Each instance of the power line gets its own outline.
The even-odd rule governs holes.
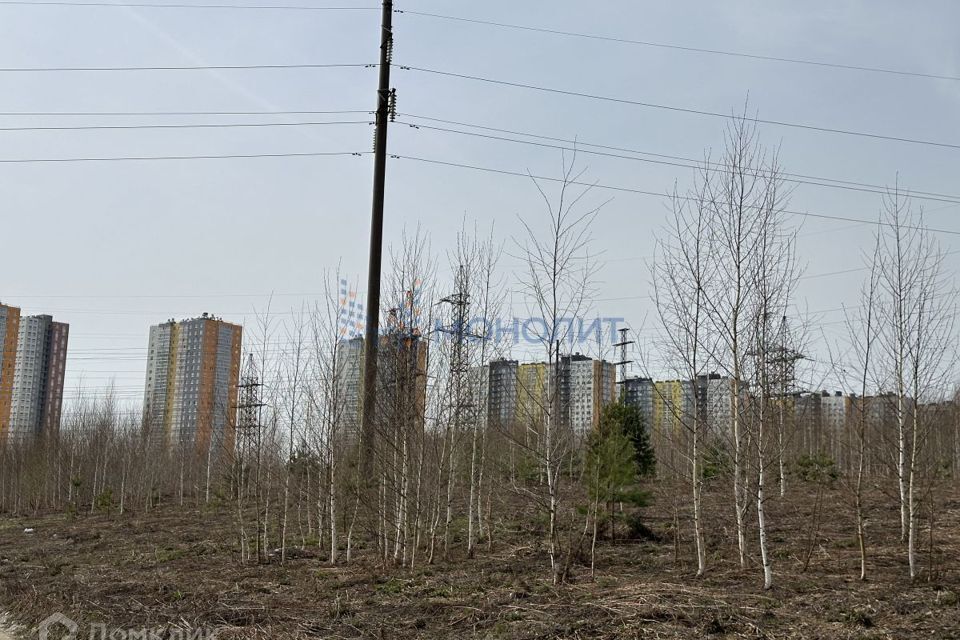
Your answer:
[[[398,122],[414,129],[422,129],[553,149],[576,151],[599,156],[693,169],[699,169],[705,165],[716,168],[722,166],[715,163],[699,163],[695,159],[585,142],[545,136],[474,124],[445,120],[407,113],[408,117],[432,121],[445,122],[459,125],[567,143],[579,146],[570,147],[534,142],[403,121]],[[204,123],[168,124],[42,126],[0,127],[0,132],[116,130],[252,128],[277,127],[294,127],[336,125],[373,124],[369,119],[348,121],[328,121],[245,123]],[[786,180],[799,184],[879,194],[887,193],[886,188],[878,185],[796,174],[784,174]],[[911,197],[960,205],[960,197],[923,191],[910,191]],[[679,160],[684,162],[674,162],[580,149],[580,146],[622,150],[632,153]],[[832,181],[839,184],[827,184]]]
[[[326,293],[235,293],[227,294],[207,293],[205,294],[175,295],[156,294],[114,295],[107,296],[91,295],[18,295],[13,298],[63,298],[80,299],[84,298],[97,299],[165,299],[188,298],[249,297],[324,297]],[[75,313],[143,315],[169,314],[170,310],[160,311],[107,311],[101,309],[46,309],[47,311],[61,313]],[[71,338],[108,338],[113,340],[120,338],[141,340],[147,336],[143,333],[79,333],[71,332]],[[852,273],[868,270],[868,266],[862,266],[834,271],[800,275],[798,280],[811,279]],[[136,347],[92,347],[88,350],[101,351],[121,351],[134,349],[141,350]],[[603,262],[613,262],[653,258],[648,256],[630,256],[608,259]],[[649,295],[615,298],[603,298],[595,301],[606,301],[626,299],[649,298]],[[277,311],[271,315],[281,318],[291,315],[291,311]],[[248,316],[250,311],[223,313],[228,316]],[[960,249],[942,253],[945,256],[960,254]],[[296,311],[295,315],[310,315],[312,310]],[[877,221],[860,221],[860,224],[877,224]],[[270,344],[289,344],[284,341]],[[192,312],[180,312],[181,315]],[[836,309],[817,312],[835,311]]]
[[[640,40],[567,31],[531,26],[491,21],[417,11],[398,10],[397,13],[509,29],[617,43],[684,51],[689,52],[794,64],[902,76],[959,81],[960,76],[944,75],[824,61],[755,54],[726,50],[696,47],[652,41]]]
[[[278,298],[283,297],[306,298],[323,298],[329,294],[323,292],[293,293],[265,293],[215,293],[193,294],[132,294],[90,295],[66,294],[31,295],[18,295],[10,296],[11,299],[93,299],[97,300],[114,299],[198,299],[221,298]],[[131,339],[142,339],[146,334],[140,333],[117,334],[113,333],[85,333],[79,334],[71,332],[71,338],[77,337],[115,339],[119,337]],[[603,259],[602,263],[611,263],[652,259],[654,255],[641,255],[639,256],[623,256]],[[800,279],[815,278],[848,273],[867,269],[867,267],[858,267],[845,270],[799,276]],[[278,317],[289,315],[288,310],[271,314]],[[876,221],[864,221],[854,226],[865,224],[875,225]],[[944,256],[960,253],[960,250],[944,252]],[[523,263],[519,261],[512,268],[522,267]],[[60,312],[75,312],[78,310],[56,310]],[[811,234],[798,234],[802,237]]]
[[[139,361],[145,358],[148,351],[147,347],[130,346],[124,347],[71,346],[68,351],[67,360],[92,361]],[[288,348],[296,348],[298,344],[297,340],[287,339],[271,340],[266,343],[256,343],[255,349],[259,351],[265,348],[267,354],[276,355],[288,352]],[[592,298],[590,302],[608,302],[632,300],[654,299],[650,293],[624,296]],[[798,280],[852,273],[869,269],[869,267],[861,267],[830,272],[801,275]],[[840,307],[827,309],[805,310],[808,315],[833,313],[860,307],[859,304],[847,307]],[[97,315],[112,315],[112,312],[90,310]],[[148,336],[144,334],[135,336],[141,340],[145,340]],[[141,373],[137,371],[122,373]],[[105,373],[100,370],[93,373]],[[955,251],[950,254],[960,253],[960,251]]]
[[[835,233],[842,230],[859,227],[868,224],[874,225],[877,221],[871,221],[868,223],[864,222],[856,223],[833,229],[820,229],[813,231],[797,234],[796,238],[807,237],[824,233]],[[645,261],[655,258],[654,254],[638,255],[604,258],[600,261],[604,264],[642,260]],[[812,277],[819,277],[829,275],[834,275],[847,272],[847,269],[842,272],[834,272],[809,276],[802,276],[799,278]],[[511,268],[509,263],[505,263],[508,268],[516,269],[524,266],[524,262],[516,262]],[[951,255],[955,253],[960,253],[960,250],[952,252],[948,252],[943,255]]]
[[[212,155],[179,155],[157,156],[122,156],[100,157],[48,158],[0,159],[0,164],[62,163],[89,162],[152,161],[203,160],[230,159],[313,157],[342,156],[360,156],[372,153],[367,151],[355,152],[303,152],[281,153],[234,154]]]
[[[35,126],[13,127],[0,127],[0,132],[56,131],[84,131],[107,130],[194,129],[248,128],[283,127],[302,127],[306,126],[372,124],[372,121],[335,121],[321,122],[313,121],[311,122],[278,122],[256,123],[202,123],[180,124],[148,124],[126,125],[90,125],[68,126]]]
[[[410,160],[437,165],[468,169],[487,173],[520,177],[551,182],[565,182],[562,178],[542,176],[502,169],[483,167],[433,159],[391,154],[392,158]],[[660,193],[622,186],[608,185],[593,182],[567,181],[572,185],[658,197],[671,197],[666,193]],[[876,225],[887,224],[878,220],[867,220],[849,217],[787,210],[782,211],[789,215]],[[928,227],[902,226],[906,229],[920,230],[951,235],[960,235],[960,231]],[[676,196],[683,200],[692,200],[690,196]]]
[[[138,347],[133,346],[117,348],[84,346],[85,347],[72,347],[69,348],[69,355],[73,356],[90,357],[99,354],[105,354],[104,357],[110,357],[119,356],[126,357],[130,356],[143,355],[148,353],[148,346]],[[296,348],[298,344],[296,340],[287,340],[283,341],[271,341],[266,344],[268,351],[273,353],[282,352],[290,348]],[[262,348],[264,343],[257,343],[257,349]],[[142,339],[143,344],[148,340],[145,334]]]
[[[860,271],[869,270],[870,267],[861,266],[861,267],[852,268],[816,274],[805,274],[798,277],[798,280],[805,279],[814,279],[824,277],[860,272]]]
[[[516,82],[413,66],[401,65],[400,69],[448,77],[561,95],[583,98],[660,110],[726,119],[730,119],[731,115],[717,112],[601,95]],[[747,121],[764,124],[827,133],[937,147],[953,149],[960,149],[960,144],[942,142],[834,128],[791,122],[750,117],[743,117]]]
[[[99,299],[154,299],[158,298],[181,299],[190,299],[195,298],[199,299],[241,297],[267,298],[292,297],[321,297],[328,295],[322,292],[308,293],[286,293],[264,292],[262,293],[223,293],[201,294],[148,294],[118,295],[114,294],[106,295],[79,295],[75,294],[63,295],[21,295],[11,296],[11,298],[38,298],[45,299],[50,298]]]
[[[565,142],[574,146],[563,146],[491,135],[409,122],[399,121],[399,123],[415,129],[421,129],[469,136],[493,140],[560,150],[564,150],[617,159],[629,160],[661,165],[692,169],[710,168],[724,170],[723,165],[677,156],[670,156],[637,150],[620,148],[618,150],[664,158],[671,158],[682,162],[652,159],[607,152],[592,151],[588,149],[583,149],[580,145],[598,148],[614,149],[613,147],[598,145],[577,140],[567,140],[487,127],[465,123],[455,123],[460,125],[538,138]],[[784,180],[798,184],[884,195],[888,193],[887,187],[811,176],[801,176],[793,174],[784,174]],[[960,205],[960,196],[955,196],[925,192],[909,192],[915,198]],[[436,121],[440,120],[410,114],[409,117]],[[749,175],[760,176],[755,172]]]
[[[899,76],[958,81],[960,76],[956,76],[798,58],[793,58],[690,46],[660,42],[591,34],[454,16],[410,10],[396,10],[396,13],[508,29],[593,40],[698,53],[837,69],[867,72]],[[273,5],[215,4],[127,2],[77,2],[42,0],[0,0],[0,5],[35,7],[93,7],[171,9],[206,9],[289,11],[377,11],[380,7],[348,6]]]
[[[121,111],[46,111],[42,112],[18,111],[0,112],[0,117],[58,117],[62,116],[75,117],[112,117],[119,116],[128,117],[183,116],[252,116],[275,115],[310,115],[373,114],[371,110],[342,110],[320,111],[309,110],[305,111]]]
[[[169,310],[137,311],[104,311],[100,309],[71,309],[45,308],[46,312],[62,314],[97,315],[122,316],[140,317],[147,316],[168,318],[172,315],[185,316],[193,312],[173,312]],[[265,314],[255,309],[244,311],[218,311],[219,315],[231,318],[245,318],[251,316],[260,316]],[[280,318],[293,316],[304,317],[312,314],[313,310],[293,311],[270,313],[271,317]]]
[[[194,298],[237,297],[301,296],[305,297],[314,296],[323,297],[325,293],[282,294],[219,294],[212,293],[208,294],[193,294],[188,296],[166,295],[120,295],[106,296],[48,295],[33,296],[23,295],[14,297],[19,298],[91,298],[95,299],[108,298],[120,299],[137,298],[158,298],[162,299],[186,297]],[[110,312],[100,308],[79,310],[73,309],[47,309],[47,311],[61,313],[104,313],[108,314],[119,313],[134,315],[159,314],[170,314],[169,310],[163,311],[133,312]],[[107,338],[116,339],[120,337],[139,340],[148,337],[145,333],[114,334],[110,333],[71,333],[71,338]],[[866,266],[832,271],[799,275],[798,280],[811,279],[853,273],[870,269]],[[98,351],[110,351],[143,350],[138,347],[90,347],[83,350]],[[609,259],[606,262],[653,258],[649,256],[633,256]],[[626,299],[649,298],[649,295],[615,298],[602,298],[594,301],[608,301]],[[289,311],[272,313],[275,317],[282,318],[290,315]],[[249,312],[223,313],[228,316],[247,316]],[[960,254],[960,249],[943,252],[943,256]],[[271,345],[292,344],[288,341],[270,341]],[[312,310],[293,312],[298,315],[310,315]],[[877,221],[862,221],[863,224],[877,224]],[[837,309],[810,312],[817,313],[837,310]]]
[[[0,5],[29,6],[78,7],[115,7],[165,9],[220,9],[243,10],[284,10],[307,11],[364,11],[379,10],[379,7],[323,6],[297,5],[248,5],[226,4],[177,4],[126,2],[76,2],[45,0],[0,0]]]
[[[0,68],[0,73],[33,73],[56,72],[141,72],[164,71],[195,71],[218,70],[263,70],[286,69],[322,69],[345,68],[373,68],[378,65],[374,63],[333,64],[324,64],[304,63],[302,64],[264,64],[242,65],[200,65],[178,66],[130,66],[76,67],[12,67]]]
[[[706,162],[702,159],[658,153],[622,147],[586,142],[578,138],[572,139],[541,135],[517,130],[497,128],[478,124],[444,119],[410,113],[398,114],[415,119],[454,125],[551,141],[590,147],[612,151],[625,152],[693,163],[699,166],[723,167],[719,164]],[[846,185],[876,189],[886,189],[885,186],[861,182],[796,173],[784,173],[783,175],[793,181],[808,180],[836,183],[840,185]],[[960,196],[927,191],[918,191],[910,190],[911,195],[922,194],[936,198],[955,199],[960,200]]]
[[[841,275],[870,270],[871,267],[867,266],[862,266],[860,267],[847,269],[830,272],[800,275],[798,279],[813,279],[837,275]],[[960,253],[960,250],[943,252],[942,256],[954,255]],[[841,308],[814,312],[811,313],[825,313],[844,309],[842,306]]]

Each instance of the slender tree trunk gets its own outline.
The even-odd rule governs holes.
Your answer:
[[[702,487],[699,445],[700,429],[695,426],[692,436],[692,466],[693,510],[694,529],[697,559],[697,577],[704,575],[706,568],[706,560],[705,547],[702,526],[702,501],[701,497]]]
[[[915,580],[917,576],[916,547],[916,524],[917,522],[915,500],[915,492],[914,487],[916,471],[915,467],[916,463],[916,434],[914,433],[912,441],[910,467],[909,471],[908,500],[908,559],[910,580]]]
[[[766,523],[765,518],[765,498],[764,494],[765,484],[764,425],[765,418],[762,408],[758,428],[757,446],[758,464],[757,493],[757,512],[761,555],[764,579],[764,589],[770,589],[773,585],[773,576],[768,552]]]
[[[867,563],[864,520],[863,497],[864,455],[865,441],[864,437],[865,407],[861,407],[859,419],[861,422],[858,437],[858,460],[855,490],[855,502],[858,546],[860,554],[860,580],[865,581],[867,577]],[[863,395],[860,402],[864,402]]]
[[[898,457],[897,466],[897,474],[900,503],[901,529],[901,542],[906,541],[908,524],[908,508],[906,458],[907,452],[906,440],[905,407],[905,392],[901,381],[898,386],[897,403],[897,416],[898,428],[897,453]],[[898,364],[898,369],[902,366]]]
[[[781,498],[785,497],[785,489],[786,485],[785,480],[784,450],[783,437],[785,425],[784,410],[784,404],[786,400],[786,390],[782,387],[779,401],[778,430],[777,434],[778,442],[779,488]],[[784,343],[782,347],[787,347]]]
[[[474,532],[475,524],[477,492],[478,491],[477,482],[478,433],[479,426],[475,420],[472,437],[471,455],[469,475],[468,521],[467,544],[467,558],[474,558],[475,547]]]
[[[329,511],[330,533],[330,565],[336,565],[338,560],[338,550],[339,542],[337,518],[338,517],[336,491],[336,465],[334,455],[331,453],[329,465]]]
[[[209,504],[210,499],[211,477],[212,455],[213,449],[212,436],[211,438],[211,442],[208,443],[207,449],[205,483],[205,504]]]
[[[734,370],[732,408],[732,415],[734,447],[733,488],[739,558],[741,568],[746,568],[747,563],[746,554],[746,538],[744,522],[745,509],[743,495],[744,474],[741,461],[742,445],[742,439],[740,419],[740,394],[739,367],[735,361]]]

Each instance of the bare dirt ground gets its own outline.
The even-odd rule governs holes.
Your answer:
[[[233,515],[228,507],[184,510],[168,506],[148,515],[0,518],[0,608],[30,627],[57,610],[84,624],[102,623],[111,628],[217,628],[217,638],[753,638],[960,638],[958,563],[960,556],[960,496],[948,498],[936,524],[937,553],[920,555],[925,571],[913,584],[907,578],[906,552],[900,543],[897,510],[887,497],[876,495],[870,517],[870,580],[861,583],[852,516],[842,493],[834,489],[825,495],[822,528],[816,532],[812,495],[801,486],[790,497],[770,500],[769,513],[776,587],[763,592],[758,562],[741,571],[729,525],[719,517],[727,505],[726,496],[717,496],[709,538],[709,570],[705,578],[695,578],[690,540],[673,536],[674,517],[664,496],[646,509],[648,523],[661,540],[605,543],[598,550],[596,579],[590,580],[589,567],[577,566],[570,584],[554,587],[549,583],[547,554],[526,535],[506,532],[517,523],[506,523],[490,551],[483,549],[473,561],[461,557],[408,571],[364,564],[330,568],[316,549],[296,550],[285,565],[240,566],[237,562]],[[757,546],[751,527],[750,547]]]
[[[14,640],[13,637],[4,631],[0,629],[0,640]]]

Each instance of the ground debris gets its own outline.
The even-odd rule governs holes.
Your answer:
[[[871,539],[870,580],[859,582],[857,548],[850,543],[851,523],[841,495],[825,502],[836,512],[828,514],[809,567],[803,568],[802,537],[789,534],[804,527],[805,504],[790,504],[771,502],[771,538],[778,540],[775,589],[763,592],[755,563],[741,570],[733,543],[719,534],[712,538],[707,575],[695,578],[688,548],[676,557],[670,518],[650,513],[649,524],[662,541],[603,542],[598,551],[596,577],[591,580],[589,566],[575,566],[570,582],[555,587],[550,581],[546,553],[519,533],[504,532],[491,551],[407,569],[368,564],[362,559],[347,567],[330,567],[318,547],[289,547],[286,564],[242,565],[237,562],[230,507],[190,511],[167,506],[145,515],[30,516],[38,534],[23,536],[24,521],[0,519],[0,606],[28,628],[59,610],[76,620],[116,628],[216,628],[218,639],[415,638],[606,639],[641,638],[822,638],[839,639],[960,637],[956,560],[960,545],[960,501],[940,517],[940,554],[944,560],[936,581],[906,580],[906,561],[895,528],[876,527]],[[895,511],[870,513],[874,522],[895,521]],[[719,520],[714,532],[726,530]]]

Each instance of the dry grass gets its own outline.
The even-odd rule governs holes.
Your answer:
[[[217,638],[697,638],[960,638],[956,560],[960,551],[960,499],[950,497],[939,520],[935,576],[927,570],[915,584],[908,581],[905,553],[899,542],[896,507],[870,510],[871,577],[861,584],[852,521],[843,494],[836,490],[827,493],[821,532],[814,538],[809,568],[802,571],[812,522],[812,497],[799,485],[785,500],[773,499],[769,505],[777,587],[764,593],[758,567],[740,570],[725,517],[726,495],[715,496],[710,509],[710,569],[704,578],[694,578],[689,540],[681,536],[678,557],[665,495],[647,509],[648,521],[662,541],[606,543],[599,550],[596,580],[590,580],[588,567],[578,566],[570,583],[556,588],[548,582],[546,554],[528,539],[503,534],[490,552],[482,551],[475,560],[458,559],[409,571],[358,564],[348,567],[328,568],[317,550],[298,550],[285,565],[239,566],[236,561],[231,511],[226,507],[201,510],[161,509],[148,515],[67,517],[59,514],[27,519],[0,519],[0,607],[30,626],[57,610],[86,623],[104,623],[113,628],[217,627]],[[870,504],[890,503],[878,493]],[[23,534],[24,527],[35,527],[35,534]]]

